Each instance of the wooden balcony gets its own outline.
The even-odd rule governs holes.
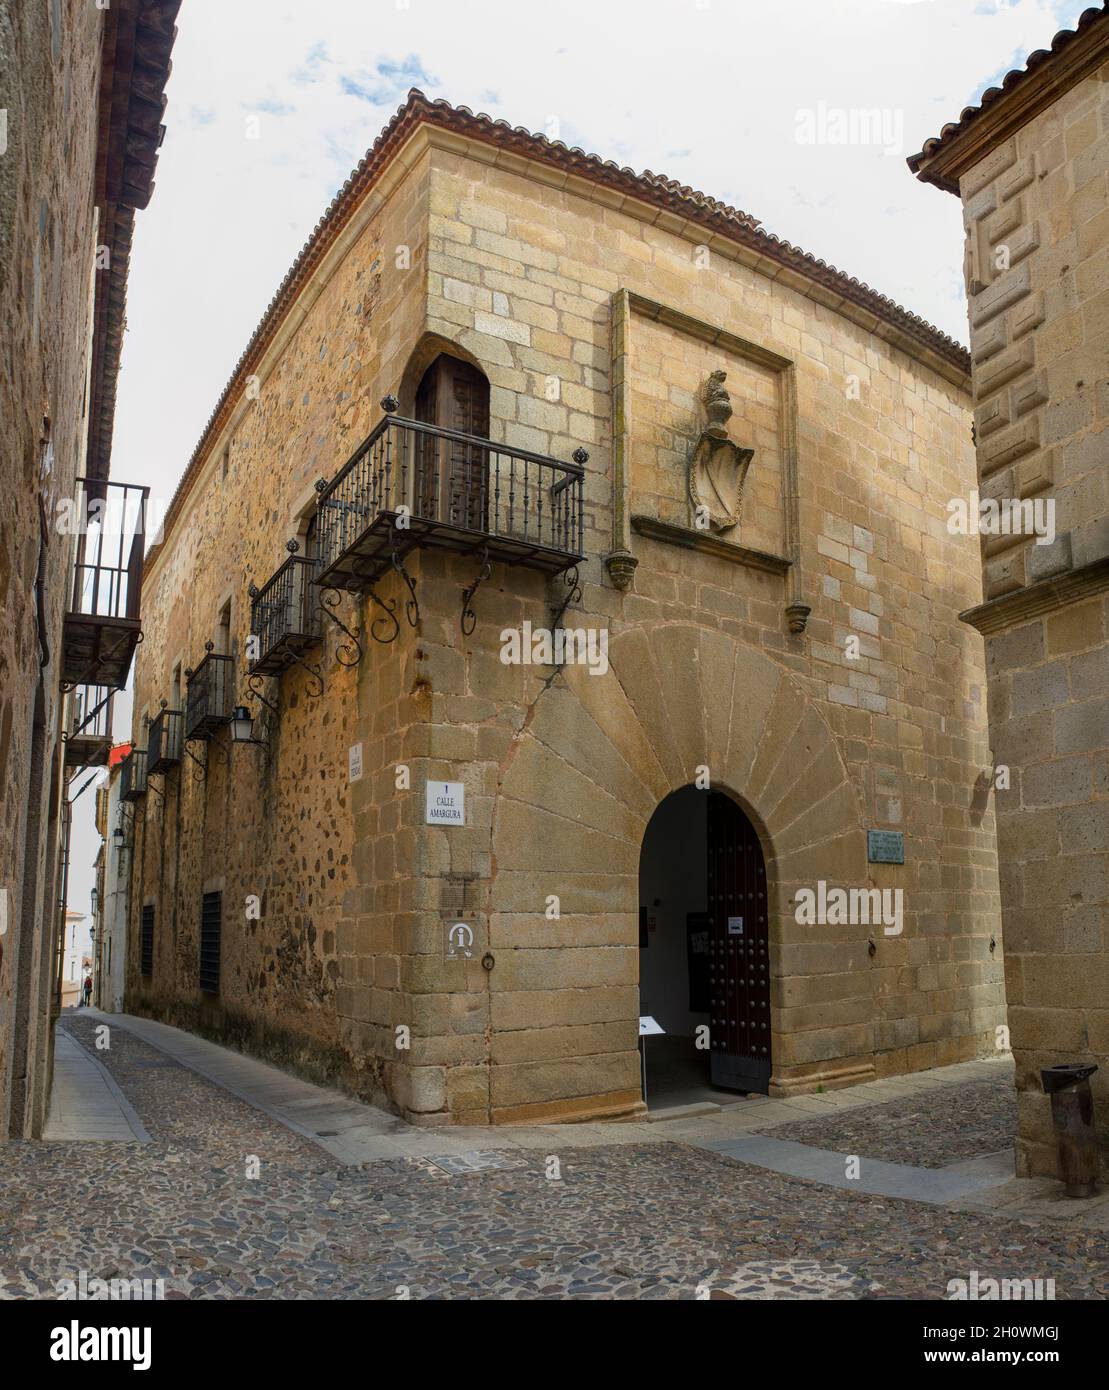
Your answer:
[[[67,768],[102,767],[107,765],[112,744],[112,708],[113,690],[110,686],[80,685],[70,695],[68,725],[65,734],[65,764]]]
[[[146,508],[149,488],[84,478],[78,480],[76,516],[78,531],[69,604],[64,619],[61,659],[61,681],[67,685],[90,684],[122,689],[141,633],[139,611],[143,556],[146,537]]]
[[[207,740],[231,720],[232,657],[214,653],[212,641],[206,644],[206,654],[195,669],[186,671],[187,691],[183,736],[185,741]]]
[[[418,547],[481,555],[491,560],[557,574],[574,567],[583,557],[584,450],[576,451],[575,462],[569,463],[388,413],[330,482],[320,482],[315,539],[319,586],[358,592],[373,584],[390,565]]]
[[[120,800],[125,801],[136,801],[146,795],[147,787],[148,751],[144,750],[135,749],[123,760],[120,770]]]
[[[297,543],[291,540],[289,557],[260,590],[251,585],[250,592],[252,602],[250,636],[257,642],[256,655],[249,665],[252,674],[277,675],[287,667],[302,660],[303,653],[321,640],[321,614],[318,601],[319,593],[312,582],[317,569],[316,561],[295,553]]]
[[[148,745],[148,775],[163,774],[171,767],[181,762],[183,738],[184,712],[163,706],[150,725]]]

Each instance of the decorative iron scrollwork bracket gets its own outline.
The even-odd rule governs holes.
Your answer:
[[[295,650],[290,650],[289,655],[293,661],[304,669],[319,688],[314,689],[310,687],[307,692],[310,698],[319,698],[324,694],[325,682],[321,669],[317,666],[309,665]]]
[[[252,672],[247,675],[247,698],[241,702],[245,704],[247,700],[256,699],[264,705],[275,715],[279,713],[278,706],[263,695],[254,683],[266,679],[262,673]]]
[[[187,740],[181,744],[183,753],[191,759],[201,771],[199,775],[194,769],[192,776],[199,783],[203,783],[206,779],[206,761],[203,761],[194,754],[188,746]]]
[[[370,623],[370,635],[374,640],[383,645],[393,642],[400,633],[400,625],[395,613],[396,605],[396,600],[383,600],[372,586],[368,586],[366,592],[374,604],[381,609],[384,616],[378,616]],[[391,625],[392,630],[386,629],[388,635],[381,635],[378,631],[378,626],[383,623]]]
[[[481,568],[472,585],[463,591],[460,619],[460,628],[463,636],[470,636],[476,628],[477,616],[471,605],[473,598],[481,584],[490,578],[492,571],[488,553],[488,546],[483,547]]]
[[[392,551],[391,562],[393,567],[407,586],[410,596],[405,602],[405,614],[410,626],[414,628],[418,625],[420,615],[418,600],[416,596],[416,582],[408,573],[394,540]]]
[[[566,586],[566,593],[560,605],[552,605],[552,633],[559,628],[566,611],[571,602],[579,602],[582,597],[578,568],[574,566],[565,572],[564,579]],[[543,689],[548,689],[561,672],[565,664],[565,660],[557,664],[543,683]]]
[[[567,609],[572,602],[580,602],[582,595],[579,573],[577,567],[573,566],[565,572],[564,579],[566,586],[566,594],[560,605],[552,605],[552,630],[558,628]]]
[[[148,773],[146,783],[146,790],[154,794],[159,800],[164,807],[165,804],[165,797],[163,792],[158,790],[150,780],[150,775]]]
[[[346,626],[335,612],[341,601],[341,593],[333,588],[328,587],[321,590],[319,605],[321,612],[350,639],[350,643],[340,643],[336,650],[336,657],[341,665],[350,668],[358,665],[362,656],[362,646],[358,639],[357,631]],[[354,653],[353,658],[343,655],[344,651]]]

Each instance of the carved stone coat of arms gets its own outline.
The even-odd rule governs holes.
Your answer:
[[[709,529],[718,532],[728,531],[739,523],[743,483],[755,450],[737,445],[727,435],[727,423],[733,412],[729,394],[724,385],[727,373],[718,369],[710,374],[700,394],[707,420],[689,456],[688,471],[689,496],[694,516],[694,524],[704,528],[703,518],[707,518]]]

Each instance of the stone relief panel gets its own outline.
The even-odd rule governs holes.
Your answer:
[[[692,529],[696,524],[697,508],[704,508],[701,530],[735,544],[780,555],[785,553],[786,537],[782,492],[783,444],[779,374],[732,351],[685,334],[668,325],[637,318],[630,340],[631,512]]]

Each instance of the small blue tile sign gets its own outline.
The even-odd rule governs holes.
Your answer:
[[[904,832],[881,830],[868,830],[868,862],[875,863],[904,864]]]

